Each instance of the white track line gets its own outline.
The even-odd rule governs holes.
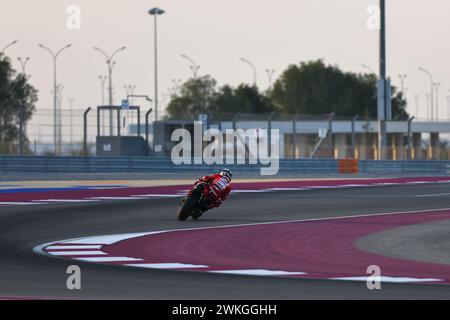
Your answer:
[[[57,251],[47,252],[52,255],[63,256],[73,256],[90,255],[94,256],[107,255],[105,252],[97,250],[93,250],[89,251],[88,250],[84,251]]]
[[[203,265],[199,265],[180,263],[146,263],[138,264],[140,263],[136,263],[132,264],[125,264],[125,265],[133,267],[147,268],[154,269],[173,269],[192,268],[206,268],[209,266]]]
[[[132,197],[136,197],[138,198],[143,197],[141,198],[150,197],[181,197],[181,195],[177,194],[176,195],[172,194],[143,194],[141,195],[132,195]]]
[[[58,202],[73,203],[92,202],[95,200],[83,199],[46,199],[44,200],[31,200],[34,202],[53,202],[60,203]]]
[[[0,202],[0,205],[34,205],[38,203],[26,202]]]
[[[101,247],[101,245],[53,245],[55,246],[50,246],[46,247],[46,250],[59,250],[64,249],[62,250],[79,249],[100,249]]]
[[[276,270],[256,269],[243,269],[241,270],[217,270],[209,271],[207,272],[214,273],[232,274],[245,275],[266,276],[273,276],[292,275],[306,275],[307,273],[302,272],[298,272],[280,271]]]
[[[57,242],[59,245],[72,242],[78,244],[100,243],[111,244],[123,240],[141,236],[162,233],[199,230],[239,227],[245,226],[264,225],[301,222],[335,220],[353,218],[376,216],[433,212],[450,211],[450,208],[442,208],[438,209],[430,209],[411,211],[390,212],[331,217],[268,222],[218,226],[204,227],[158,231],[143,233],[138,233],[111,235],[83,238],[65,240]],[[74,259],[89,262],[105,263],[112,262],[123,262],[122,266],[139,267],[143,268],[164,269],[203,268],[208,266],[187,264],[181,263],[132,263],[145,260],[139,258],[121,257],[103,257],[98,256],[94,257],[72,258]],[[263,276],[278,276],[301,275],[308,275],[304,272],[294,272],[277,270],[255,269],[242,269],[240,270],[216,270],[206,271],[212,273],[233,274]],[[393,277],[387,276],[383,276],[379,279],[384,282],[410,283],[443,281],[442,279],[428,278]],[[348,277],[341,277],[327,278],[331,280],[367,281],[369,276],[350,276]],[[48,253],[44,251],[45,246],[51,246],[51,243],[35,247],[33,251],[39,254],[54,255],[55,252]],[[81,251],[84,256],[89,251]],[[67,251],[66,253],[74,254],[73,252]]]
[[[89,197],[85,199],[100,200],[136,200],[136,197],[130,197],[132,196],[126,197],[112,197],[103,196],[99,197]]]
[[[111,235],[99,236],[87,237],[83,238],[71,239],[63,241],[63,243],[72,244],[70,243],[81,244],[79,243],[86,244],[95,244],[99,243],[106,244],[106,245],[115,243],[119,241],[135,237],[148,235],[148,231],[144,233],[139,233],[121,234]],[[154,232],[157,233],[159,232]]]
[[[339,185],[339,187],[351,188],[358,187],[368,187],[373,185],[367,184],[346,184],[344,185]]]
[[[415,195],[415,197],[433,197],[442,196],[446,196],[450,195],[450,193],[441,193],[439,194],[429,194]]]
[[[378,182],[367,184],[347,184],[331,186],[307,186],[295,188],[269,188],[242,190],[237,189],[230,192],[235,194],[240,193],[259,193],[275,191],[302,191],[320,189],[333,189],[346,188],[369,187],[387,186],[415,184],[424,184],[449,183],[450,180],[442,180],[440,181],[420,181],[398,182]],[[175,194],[149,194],[135,195],[124,197],[109,197],[105,196],[97,197],[89,197],[82,199],[57,199],[35,200],[30,200],[30,202],[0,202],[0,205],[23,205],[44,204],[59,203],[57,202],[65,203],[90,202],[100,200],[134,200],[144,198],[165,198],[174,197],[174,198],[186,195],[189,190],[181,190]],[[122,188],[127,188],[125,187],[118,187],[115,189]]]
[[[402,277],[380,276],[379,277],[371,276],[370,279],[372,280],[376,280],[381,282],[400,283],[407,283],[428,282],[432,282],[443,281],[442,279],[428,278],[422,278]],[[357,276],[355,277],[342,277],[328,278],[328,279],[333,280],[337,280],[358,281],[362,281],[366,282],[369,278],[368,276]]]
[[[231,193],[258,193],[269,192],[272,190],[264,189],[247,189],[249,190],[241,189],[237,189],[235,190],[231,190]]]
[[[361,218],[365,217],[404,214],[408,214],[445,211],[450,211],[450,208],[439,208],[435,209],[428,209],[411,211],[389,212],[353,215],[316,218],[302,219],[292,220],[276,221],[241,224],[216,226],[200,227],[181,229],[176,229],[156,231],[140,233],[122,234],[105,235],[72,239],[62,240],[57,243],[62,243],[91,244],[101,243],[108,244],[112,244],[122,240],[160,233],[177,232],[213,229],[218,229],[249,226],[262,225],[282,224],[287,223],[309,222],[314,221],[320,221],[337,220],[353,218]],[[34,248],[39,252],[43,246],[53,244],[49,243]]]
[[[85,257],[81,258],[75,258],[73,259],[89,262],[122,262],[131,261],[129,262],[137,261],[141,261],[143,260],[138,258],[122,257]]]
[[[297,187],[299,188],[293,187],[285,187],[287,188],[279,187],[275,187],[271,188],[267,188],[264,190],[275,191],[298,191],[311,190],[310,188],[304,187]]]

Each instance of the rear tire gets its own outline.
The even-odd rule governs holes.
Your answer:
[[[196,195],[194,194],[190,195],[192,196],[188,196],[177,212],[177,219],[181,221],[184,221],[190,216],[192,207],[196,204],[198,200]]]
[[[197,213],[191,214],[191,218],[194,220],[196,220],[200,218],[202,216],[203,212],[201,213]]]

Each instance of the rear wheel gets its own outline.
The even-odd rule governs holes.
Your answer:
[[[202,216],[202,212],[198,211],[197,211],[193,213],[192,212],[191,216],[193,220],[196,220]]]
[[[186,199],[182,205],[180,207],[177,212],[177,219],[181,221],[185,220],[190,216],[192,209],[197,202],[198,202],[198,195],[194,194],[191,195],[186,197]]]

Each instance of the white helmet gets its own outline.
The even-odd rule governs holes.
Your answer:
[[[229,179],[230,181],[232,177],[232,173],[230,169],[225,168],[221,170],[220,175]]]

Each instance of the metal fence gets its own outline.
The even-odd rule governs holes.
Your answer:
[[[0,156],[0,173],[12,173],[16,172],[25,173],[138,173],[171,174],[179,172],[192,172],[197,174],[208,173],[219,170],[223,165],[186,164],[180,165],[173,164],[170,158],[150,157],[76,157],[34,156]],[[450,175],[450,161],[384,161],[358,160],[357,164],[359,168],[355,173],[361,175],[383,175],[387,176],[398,175],[425,176],[442,176]],[[340,160],[330,159],[317,159],[313,160],[303,159],[282,159],[279,163],[280,169],[278,175],[305,175],[332,176],[342,174]],[[239,175],[259,175],[262,165],[258,164],[254,165],[247,164],[243,165],[233,164],[225,164]]]
[[[38,109],[25,127],[26,137],[25,146],[22,151],[23,154],[32,155],[80,156],[84,154],[84,138],[83,117],[84,109],[63,109],[58,112],[56,127],[53,122],[53,109]],[[278,114],[273,113],[259,114],[231,113],[209,113],[207,116],[209,124],[213,125],[219,123],[232,123],[236,126],[245,126],[252,122],[265,124],[270,121],[274,123],[304,121],[312,124],[328,122],[330,115]],[[304,133],[298,132],[284,137],[284,158],[306,158],[313,153],[319,139],[318,133]],[[348,137],[342,153],[344,157],[364,159],[375,159],[377,155],[376,133],[367,125],[367,132],[360,134],[356,139],[357,146],[356,155],[350,137]],[[108,114],[103,112],[98,120],[97,113],[94,108],[87,116],[87,145],[88,155],[96,155],[95,145],[97,133],[97,120],[100,121],[100,135],[110,135]],[[116,133],[119,125],[123,135],[135,135],[137,131],[137,114],[123,109],[120,122],[112,121],[112,133]],[[450,155],[449,140],[449,134],[442,134],[440,154],[434,157],[429,157],[430,139],[429,134],[424,134],[422,138],[421,159],[431,158],[443,160],[448,160]],[[317,158],[335,157],[334,150],[336,143],[335,138],[324,141],[323,146],[317,153]],[[0,154],[20,154],[19,140],[0,142]],[[141,135],[145,134],[144,115],[147,110],[143,107],[141,114]],[[353,120],[349,117],[333,117],[333,123],[346,120]],[[149,140],[152,144],[153,123],[150,122],[149,130],[150,134]],[[370,121],[376,119],[366,119],[359,118],[359,121]],[[407,147],[406,142],[403,153],[407,153]],[[194,119],[179,119],[191,121]],[[150,121],[154,120],[151,114]]]

